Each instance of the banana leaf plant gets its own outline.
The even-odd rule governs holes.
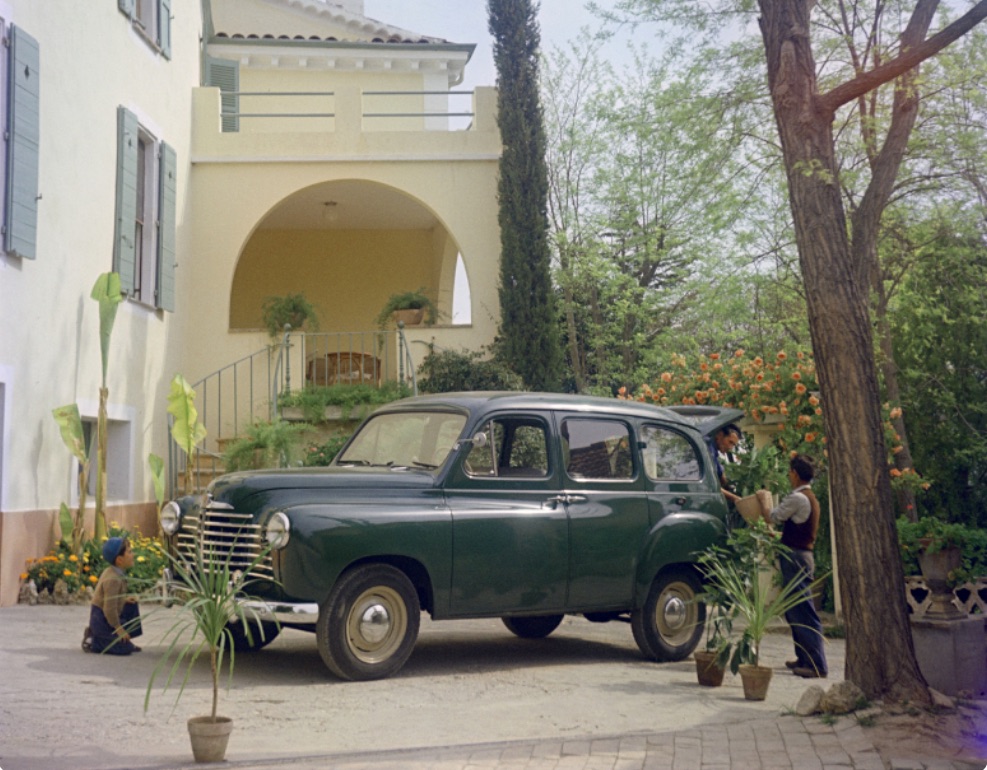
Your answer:
[[[87,497],[90,462],[85,440],[80,413],[76,403],[55,408],[52,412],[53,416],[58,425],[63,442],[78,462],[79,471],[78,482],[78,506],[74,518],[66,503],[61,503],[59,518],[62,540],[69,544],[74,554],[81,555],[85,538],[84,527],[84,516]]]
[[[180,374],[176,374],[172,381],[168,398],[168,412],[174,417],[171,431],[172,437],[187,456],[185,480],[186,492],[189,492],[191,475],[190,470],[194,462],[198,444],[204,440],[207,434],[206,428],[199,422],[195,401],[196,392]]]
[[[110,340],[119,304],[125,299],[121,289],[120,277],[116,272],[100,274],[91,291],[91,298],[97,301],[99,306],[102,375],[99,396],[99,408],[97,420],[97,473],[95,493],[95,536],[98,542],[106,535],[107,530],[105,513],[107,478],[107,404],[108,398],[107,377]]]

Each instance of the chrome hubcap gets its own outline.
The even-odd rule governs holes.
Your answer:
[[[358,626],[360,635],[363,639],[372,644],[378,644],[384,640],[390,632],[392,624],[387,608],[383,605],[378,603],[365,608],[359,620]]]

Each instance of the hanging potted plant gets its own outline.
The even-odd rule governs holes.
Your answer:
[[[217,559],[213,546],[204,545],[201,536],[197,539],[192,556],[167,554],[174,579],[167,602],[177,604],[177,616],[162,638],[166,651],[153,670],[145,693],[144,710],[147,711],[154,683],[164,670],[169,669],[163,685],[166,691],[176,678],[180,680],[176,703],[181,698],[199,656],[208,657],[212,684],[211,714],[189,718],[187,725],[195,762],[223,762],[233,725],[232,718],[217,714],[220,679],[225,665],[229,684],[232,680],[235,649],[241,649],[243,636],[248,647],[258,647],[265,644],[265,629],[271,629],[270,622],[237,601],[247,597],[247,589],[257,580],[250,576],[254,569],[269,554],[270,546],[265,547],[246,568],[231,565],[232,549],[224,559]],[[276,627],[266,632],[274,636],[280,629]]]
[[[264,326],[272,340],[277,340],[284,332],[286,324],[291,326],[292,331],[297,331],[306,326],[311,330],[318,330],[318,314],[313,304],[307,300],[303,294],[298,293],[281,296],[270,296],[265,299],[262,306],[262,318]]]
[[[437,306],[425,292],[424,287],[417,290],[392,294],[381,309],[376,319],[379,328],[386,329],[392,322],[396,325],[400,321],[406,326],[416,326],[424,323],[430,326],[436,323],[440,314]]]
[[[756,522],[748,528],[737,529],[732,532],[725,546],[712,546],[700,555],[699,564],[707,583],[707,590],[716,591],[746,625],[741,637],[733,646],[730,661],[730,670],[741,675],[746,700],[765,700],[773,670],[760,664],[761,643],[771,623],[784,617],[785,613],[805,600],[798,577],[775,590],[769,581],[761,580],[761,574],[771,574],[773,562],[786,550],[764,522]],[[810,584],[811,592],[826,576],[822,575]]]

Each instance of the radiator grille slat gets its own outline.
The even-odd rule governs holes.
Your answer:
[[[208,505],[196,515],[189,515],[184,518],[176,539],[177,551],[189,561],[194,561],[197,547],[201,548],[203,559],[208,564],[223,564],[228,562],[230,571],[242,570],[252,577],[263,579],[274,579],[274,570],[270,553],[254,565],[255,558],[263,551],[265,545],[261,526],[254,523],[251,514],[238,513],[223,504]]]

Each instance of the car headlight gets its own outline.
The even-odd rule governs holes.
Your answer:
[[[266,541],[271,548],[275,550],[284,548],[288,543],[290,536],[290,521],[287,515],[281,511],[277,511],[270,518],[267,523],[265,534]]]
[[[160,515],[160,521],[161,527],[165,534],[170,536],[175,534],[180,529],[182,514],[179,504],[175,501],[170,501],[162,507]]]

